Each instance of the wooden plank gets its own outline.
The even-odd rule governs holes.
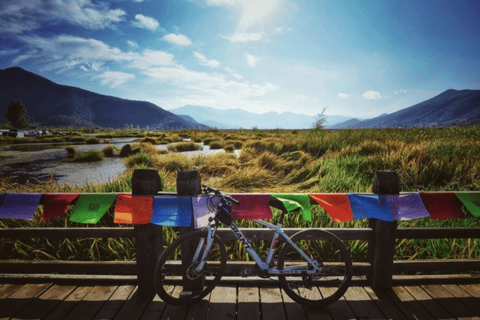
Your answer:
[[[343,240],[370,240],[373,236],[373,230],[370,228],[319,228],[319,229],[328,231],[334,234]],[[273,236],[274,232],[269,229],[261,228],[240,228],[241,231],[247,239],[251,239],[255,236],[257,240],[264,240],[271,241]],[[224,241],[237,240],[237,239],[233,233],[229,228],[218,228],[217,233]],[[307,229],[305,228],[281,228],[289,237],[296,233]],[[283,240],[280,236],[279,241]]]
[[[138,285],[133,293],[124,304],[120,310],[115,318],[117,320],[135,320],[139,319],[142,315],[148,304],[152,301],[155,294],[152,290],[140,290]]]
[[[404,288],[400,286],[395,286],[391,289],[387,289],[383,291],[397,306],[405,316],[409,319],[432,319],[432,315],[425,309],[422,306],[410,293]]]
[[[33,300],[41,294],[48,288],[52,285],[50,284],[27,284],[16,291],[5,299],[0,302],[0,319],[9,319],[14,316],[24,308],[30,304]]]
[[[26,260],[0,260],[0,273],[68,273],[72,274],[76,273],[81,274],[95,274],[118,275],[135,275],[137,271],[137,265],[135,261],[74,261]]]
[[[448,291],[440,285],[426,285],[421,287],[440,304],[451,314],[456,318],[465,318],[480,319],[473,311],[468,308],[458,300]]]
[[[117,314],[125,302],[133,292],[136,286],[130,285],[120,285],[110,298],[104,305],[97,315],[96,314],[95,319],[100,319],[104,320],[109,319],[113,319]]]
[[[339,300],[332,304],[328,306],[328,309],[333,319],[355,319],[355,315],[354,314],[350,308],[344,297],[341,297]],[[319,287],[320,291],[322,295],[327,296],[328,296],[332,295],[335,290],[334,288],[324,287]]]
[[[460,288],[467,292],[468,293],[472,296],[480,300],[480,285],[478,284],[473,284],[471,285],[460,285]]]
[[[58,305],[69,295],[76,289],[76,286],[54,285],[47,290],[20,312],[12,319],[18,320],[23,319],[41,319],[45,316]]]
[[[42,320],[53,320],[64,319],[69,312],[93,289],[93,286],[83,286],[79,287],[63,301],[51,312]]]
[[[200,301],[189,306],[187,315],[186,315],[185,319],[188,320],[202,320],[206,319],[208,312],[211,295],[211,293],[210,293]]]
[[[179,306],[167,304],[167,305],[163,313],[161,320],[184,320],[188,311],[188,306]],[[174,290],[173,295],[178,296],[183,290],[183,286],[178,286],[173,289]]]
[[[329,312],[327,308],[315,308],[304,306],[296,302],[286,294],[286,293],[283,289],[282,292],[284,302],[285,310],[287,314],[288,319],[296,319],[300,320],[305,319],[314,320],[331,319]],[[317,287],[314,296],[318,296],[319,299],[321,296],[320,290]]]
[[[418,286],[405,286],[404,288],[433,316],[437,319],[449,319],[453,316],[446,310],[426,292],[422,288]]]
[[[397,239],[434,239],[457,238],[478,238],[480,233],[480,228],[469,227],[467,228],[458,227],[452,228],[425,228],[420,227],[416,228],[398,228],[397,233]]]
[[[444,288],[450,293],[454,296],[462,303],[476,313],[476,315],[480,316],[480,305],[479,301],[475,299],[475,298],[465,291],[460,288],[459,286],[455,285],[442,285],[443,289]]]
[[[382,313],[377,307],[365,290],[361,287],[349,287],[344,295],[344,296],[350,307],[354,313],[358,318],[365,319],[382,319],[385,317]]]
[[[364,287],[365,292],[367,293],[381,311],[387,319],[391,319],[402,320],[407,319],[403,314],[398,308],[394,302],[389,298],[383,290],[374,290],[370,287]],[[414,320],[416,318],[410,317],[409,319]]]
[[[260,312],[259,291],[258,287],[254,286],[238,286],[238,320],[260,320]]]
[[[446,271],[450,272],[455,271],[474,271],[480,269],[480,260],[459,259],[451,260],[432,260],[400,261],[395,261],[393,269],[394,273],[411,272],[409,273],[418,272],[427,272]]]
[[[282,294],[279,287],[275,287],[269,288],[265,287],[261,287],[259,291],[260,291],[261,310],[262,320],[282,320],[287,318],[283,304]]]
[[[0,299],[4,299],[14,293],[24,285],[18,284],[5,284],[0,287]]]
[[[133,238],[135,236],[133,227],[116,227],[110,228],[106,227],[98,228],[92,228],[80,227],[78,228],[18,228],[0,229],[0,238],[74,238],[108,238],[129,237]]]
[[[117,286],[95,286],[69,313],[67,316],[68,320],[73,320],[92,319],[98,312],[115,291],[117,288]]]
[[[210,301],[210,306],[207,318],[209,320],[213,320],[236,319],[236,298],[237,292],[236,286],[218,286],[212,291]]]
[[[158,295],[155,295],[153,299],[148,305],[145,310],[141,318],[141,320],[156,320],[161,318],[164,311],[167,306],[167,303],[162,300]],[[168,287],[165,289],[170,293],[175,288],[172,286],[169,291]]]

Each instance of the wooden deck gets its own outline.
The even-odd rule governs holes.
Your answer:
[[[180,307],[168,305],[160,300],[153,292],[138,290],[137,286],[130,284],[113,285],[109,284],[95,285],[54,283],[0,284],[0,319],[49,319],[53,320],[108,319],[142,320],[153,319],[204,319],[271,320],[357,319],[480,319],[480,284],[448,284],[396,285],[390,290],[373,290],[367,286],[356,285],[351,287],[340,301],[324,309],[315,309],[307,308],[295,303],[273,282],[270,287],[225,283],[218,287],[202,301],[188,307]]]

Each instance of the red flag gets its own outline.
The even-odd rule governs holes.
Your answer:
[[[78,194],[43,194],[44,202],[44,209],[43,216],[41,221],[45,221],[58,216],[62,216],[66,215],[67,208],[78,196]]]
[[[423,202],[432,219],[465,218],[461,208],[461,204],[460,200],[456,197],[455,193],[420,193]]]
[[[152,213],[153,209],[153,196],[134,196],[126,194],[118,194],[116,201],[114,215],[114,223],[131,224],[147,224],[151,222]]]
[[[341,222],[352,221],[353,219],[352,211],[349,199],[346,194],[310,194],[310,197],[318,203],[330,216],[335,222]]]
[[[232,207],[231,215],[233,219],[270,219],[273,217],[271,208],[269,207],[270,195],[262,194],[233,194],[232,197],[240,202],[238,206],[234,204]]]

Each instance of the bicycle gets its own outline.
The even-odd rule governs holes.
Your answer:
[[[214,216],[209,218],[207,226],[180,236],[169,245],[160,256],[155,268],[154,285],[157,293],[165,302],[175,305],[186,305],[199,301],[214,289],[222,277],[226,263],[226,250],[222,239],[215,233],[220,223],[229,227],[256,263],[257,273],[252,273],[249,268],[242,271],[242,277],[257,276],[265,278],[277,276],[283,290],[295,301],[305,306],[321,308],[339,300],[348,288],[353,272],[353,268],[348,250],[338,237],[327,231],[318,229],[305,230],[288,237],[281,228],[286,213],[283,209],[277,225],[261,220],[252,220],[274,231],[267,257],[262,259],[242,233],[231,217],[232,204],[240,204],[237,200],[219,190],[207,186],[203,186],[211,201],[216,196],[219,201]],[[279,251],[276,266],[273,257],[280,236],[284,241],[283,246]],[[326,259],[334,260],[328,264]]]

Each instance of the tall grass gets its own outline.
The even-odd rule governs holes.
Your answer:
[[[179,140],[183,136],[190,136],[194,141],[236,143],[243,149],[239,157],[226,153],[191,158],[179,153],[163,154],[150,143],[142,143],[134,146],[139,152],[125,159],[128,169],[123,176],[108,183],[83,187],[59,186],[51,181],[43,185],[16,185],[4,179],[0,181],[0,192],[131,192],[131,176],[134,169],[143,168],[155,169],[161,174],[164,190],[175,191],[177,172],[183,170],[199,170],[203,183],[231,192],[293,192],[304,193],[327,192],[332,193],[371,192],[375,170],[393,170],[398,174],[402,191],[436,190],[441,191],[480,190],[480,126],[473,127],[438,129],[431,128],[397,129],[348,129],[336,131],[308,130],[276,130],[182,131],[147,135],[155,139]],[[18,241],[5,239],[0,241],[0,252],[3,257],[27,259],[84,259],[107,260],[114,259],[127,260],[134,259],[134,244],[128,239],[69,240],[35,239]],[[396,259],[462,258],[475,258],[480,256],[480,244],[478,239],[417,239],[413,240],[397,240]],[[326,228],[365,227],[369,224],[365,219],[344,223],[334,223],[320,206],[313,206],[311,223],[302,219],[299,212],[288,213],[284,223],[284,227]],[[428,218],[399,222],[399,227],[479,227],[479,219],[467,215],[467,219],[432,220]],[[0,227],[27,226],[77,226],[63,217],[40,223],[41,206],[33,221],[0,220]],[[346,241],[354,261],[365,261],[367,246],[366,241]],[[164,228],[165,246],[178,236],[173,228]],[[234,245],[229,253],[232,257],[241,258],[245,256],[245,252]],[[100,226],[113,226],[113,213],[110,209]],[[238,221],[241,227],[253,226],[251,221]],[[255,246],[262,250],[268,247],[266,243],[260,242]],[[275,210],[275,216],[279,217],[279,211]]]

